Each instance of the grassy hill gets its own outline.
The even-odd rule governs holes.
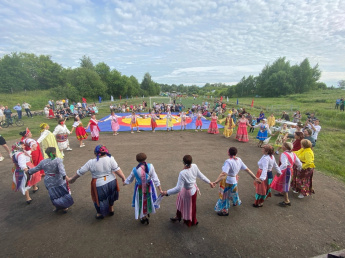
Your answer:
[[[345,182],[345,172],[342,165],[345,163],[345,158],[342,147],[345,146],[345,139],[344,135],[345,129],[345,113],[334,109],[336,98],[345,97],[345,90],[334,90],[328,89],[301,94],[288,96],[277,98],[254,98],[254,108],[250,107],[253,98],[238,98],[239,106],[236,104],[237,98],[230,98],[227,107],[244,107],[249,112],[257,116],[262,109],[267,116],[274,112],[276,118],[280,118],[282,110],[288,112],[291,118],[295,110],[300,110],[302,114],[302,121],[306,120],[306,113],[314,113],[319,118],[322,129],[319,135],[316,148],[314,148],[316,169],[325,173],[339,178]],[[44,106],[50,98],[49,91],[37,91],[33,92],[26,92],[15,94],[0,94],[0,104],[12,107],[18,103],[25,101],[32,105],[32,110],[42,110]],[[39,124],[43,122],[48,122],[53,129],[56,125],[56,120],[48,120],[41,116],[37,116],[32,119],[25,117],[23,119],[25,127],[10,127],[6,129],[1,129],[0,133],[8,140],[19,139],[19,132],[23,130],[27,126],[33,131],[33,137],[38,138],[39,134]],[[187,107],[191,107],[192,103],[199,104],[206,100],[203,95],[196,99],[190,98],[182,98],[181,102]],[[109,105],[110,101],[98,104],[100,112],[99,118],[109,114]],[[136,98],[132,99],[123,99],[121,103],[126,101],[130,104],[136,104],[141,103],[144,99],[149,104],[149,98]],[[73,121],[67,121],[67,125],[70,129]],[[250,135],[252,141],[255,141],[255,135]],[[164,100],[162,99],[155,99],[156,103]],[[116,99],[115,103],[119,103],[120,101]],[[206,99],[212,102],[214,99]],[[271,139],[272,145],[275,139]],[[88,123],[85,118],[84,124]]]

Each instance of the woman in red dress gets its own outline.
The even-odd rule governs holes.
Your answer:
[[[247,126],[251,126],[250,125],[247,119],[241,114],[240,115],[239,114],[240,118],[238,121],[238,128],[236,136],[236,138],[238,141],[247,142],[249,141],[247,129]]]
[[[87,130],[90,126],[91,135],[92,137],[92,141],[97,141],[99,140],[99,136],[100,128],[98,127],[98,123],[104,121],[97,120],[95,115],[93,114],[91,117],[90,121],[85,129]]]
[[[217,124],[218,116],[217,118],[216,113],[213,112],[211,118],[211,122],[208,129],[208,133],[213,134],[219,134],[218,126]]]

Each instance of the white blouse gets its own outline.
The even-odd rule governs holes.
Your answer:
[[[226,181],[226,183],[231,184],[235,184],[237,183],[237,179],[236,177],[240,170],[246,170],[247,168],[247,167],[242,161],[240,158],[230,158],[232,159],[227,159],[224,163],[221,171],[228,174]]]
[[[264,155],[263,155],[261,159],[258,162],[259,169],[261,169],[262,170],[260,178],[261,181],[266,180],[267,176],[267,172],[272,171],[273,167],[274,167],[277,172],[277,173],[281,174],[281,172],[279,167],[277,164],[274,156]]]
[[[174,188],[170,189],[167,191],[168,195],[179,193],[183,187],[188,190],[191,190],[191,194],[194,195],[196,191],[196,179],[197,177],[207,183],[210,183],[210,180],[204,175],[201,172],[198,168],[196,164],[191,164],[191,166],[189,169],[185,169],[180,172],[178,179],[177,184]]]
[[[77,174],[80,176],[84,175],[86,172],[90,171],[92,175],[92,178],[99,178],[110,175],[113,172],[119,171],[121,169],[120,168],[112,155],[111,157],[106,156],[104,157],[100,157],[98,162],[96,158],[92,159],[91,159],[83,166],[79,169],[77,170]]]
[[[281,165],[280,166],[280,170],[283,170],[287,168],[288,165],[293,166],[293,164],[290,164],[289,160],[288,159],[284,153],[288,154],[291,158],[293,160],[295,155],[295,160],[294,164],[296,165],[298,170],[301,170],[302,166],[302,164],[298,157],[292,152],[291,152],[285,151],[287,152],[282,153],[280,157],[280,161]],[[282,173],[278,171],[276,171],[280,174]]]
[[[61,134],[70,134],[70,132],[65,124],[63,125],[57,125],[54,130],[53,133],[54,135]]]

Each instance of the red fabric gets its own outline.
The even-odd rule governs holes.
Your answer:
[[[292,151],[299,151],[297,150],[301,149],[301,140],[300,139],[296,139],[293,143],[293,147]]]
[[[156,120],[155,122],[152,118],[151,121],[151,126],[153,131],[157,126]]]
[[[78,126],[76,129],[76,136],[79,141],[82,140],[86,139],[88,138],[88,134],[86,132],[83,126]]]
[[[252,99],[251,107],[253,107],[254,103],[254,99]]]
[[[192,221],[188,220],[184,220],[184,223],[188,225],[188,227],[190,227],[197,224],[196,211],[197,192],[197,190],[194,195],[192,197]],[[180,211],[178,209],[176,213],[177,218],[181,219],[182,215]]]
[[[36,150],[31,152],[32,160],[33,163],[36,167],[44,158],[41,151],[40,146],[37,142],[37,148]],[[44,175],[44,170],[40,170],[39,174],[42,175]]]
[[[49,109],[49,113],[48,117],[51,118],[55,118],[55,117],[54,113],[52,109]]]
[[[266,195],[267,191],[267,177],[266,180],[265,180],[261,182],[263,183],[259,184],[254,181],[254,185],[256,189],[256,193],[260,195]],[[258,179],[261,175],[262,171],[261,169],[258,169],[256,176]]]
[[[87,102],[85,98],[82,98],[82,102],[85,103]]]

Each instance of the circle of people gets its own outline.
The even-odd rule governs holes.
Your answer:
[[[260,130],[258,134],[263,155],[258,162],[258,169],[256,175],[251,171],[237,155],[237,148],[231,147],[228,151],[229,158],[224,163],[221,173],[215,181],[210,181],[199,169],[197,165],[192,163],[192,157],[188,155],[183,156],[183,169],[180,173],[175,187],[166,191],[162,190],[158,176],[152,164],[146,162],[147,156],[143,153],[137,154],[136,158],[138,165],[132,169],[130,176],[126,178],[118,164],[104,145],[98,145],[94,151],[95,157],[82,166],[73,177],[69,178],[66,174],[63,163],[63,150],[71,150],[67,137],[71,132],[66,129],[65,120],[61,119],[52,134],[49,130],[49,125],[45,123],[40,124],[41,136],[37,141],[32,138],[32,134],[28,128],[20,133],[23,139],[12,146],[12,159],[15,166],[13,173],[13,190],[22,192],[28,204],[32,202],[29,192],[30,187],[34,193],[39,190],[37,183],[43,178],[55,211],[67,212],[68,208],[74,203],[70,190],[69,185],[74,183],[81,176],[90,171],[92,175],[91,188],[91,197],[96,209],[96,219],[102,219],[106,216],[114,215],[114,202],[118,199],[120,190],[116,175],[122,179],[123,185],[128,185],[135,180],[135,184],[132,205],[135,209],[135,218],[140,220],[141,224],[149,224],[149,216],[157,211],[164,196],[178,194],[176,204],[177,208],[176,215],[169,219],[174,222],[183,220],[188,226],[197,225],[196,210],[197,193],[200,192],[195,179],[199,178],[213,188],[219,183],[219,199],[215,206],[215,210],[219,216],[228,216],[231,202],[234,207],[242,204],[238,194],[238,174],[240,170],[245,170],[253,178],[256,191],[253,207],[258,208],[263,207],[264,201],[271,196],[272,188],[278,192],[274,195],[285,197],[283,201],[278,204],[283,207],[291,206],[289,195],[290,187],[301,199],[314,193],[312,182],[314,170],[314,157],[311,140],[306,139],[300,140],[300,150],[293,151],[294,144],[286,141],[287,133],[283,131],[287,123],[284,123],[279,133],[280,140],[275,144],[283,151],[277,164],[274,155],[274,148],[270,145],[266,144],[262,146],[264,140],[259,135],[267,135],[268,128],[264,117],[258,126]],[[77,138],[80,142],[80,148],[85,146],[83,142],[88,136],[78,116],[76,116],[72,131],[76,130]],[[90,127],[92,140],[98,140],[99,136],[98,120],[93,115],[86,128]],[[247,129],[248,121],[243,115],[239,117],[239,131]],[[130,116],[133,128],[136,116],[135,113]],[[116,116],[113,112],[110,118],[111,120]],[[44,159],[40,148],[42,144]],[[277,174],[273,177],[273,168]],[[160,194],[156,193],[156,186]],[[218,117],[213,117],[216,121]]]

